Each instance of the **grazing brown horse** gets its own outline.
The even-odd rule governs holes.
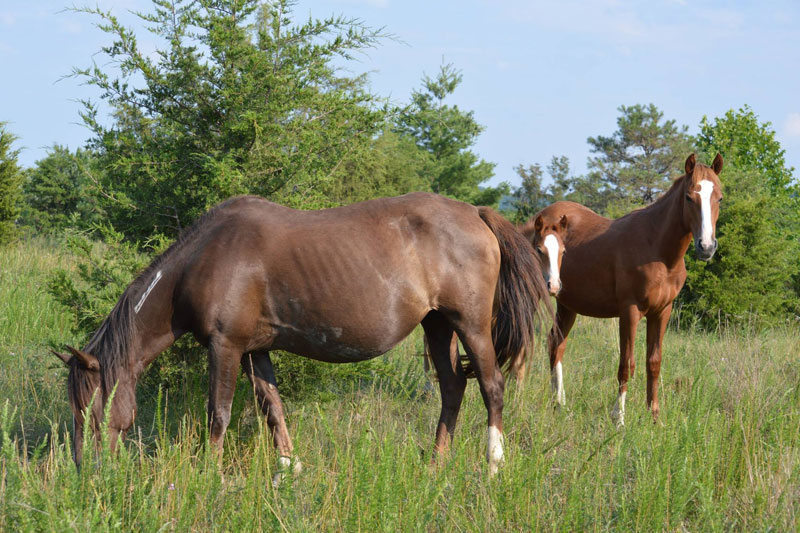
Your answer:
[[[607,219],[574,202],[558,202],[544,209],[523,230],[541,255],[556,253],[563,254],[560,267],[560,288],[551,283],[551,294],[556,288],[557,304],[556,320],[548,338],[552,385],[557,403],[564,405],[562,361],[568,335],[578,314],[601,318],[619,317],[620,351],[618,399],[611,415],[618,425],[623,425],[627,382],[634,369],[634,341],[637,324],[643,316],[647,318],[647,403],[655,420],[659,413],[657,390],[662,356],[662,341],[674,300],[686,280],[684,256],[694,237],[696,256],[703,260],[710,260],[716,249],[715,228],[722,196],[722,187],[718,176],[723,166],[723,159],[718,153],[710,167],[697,163],[693,153],[685,162],[685,175],[677,179],[666,193],[652,204],[615,220]],[[556,235],[551,243],[563,241],[563,248],[545,246],[549,235]],[[553,265],[551,254],[548,261]]]
[[[532,339],[537,304],[546,294],[538,263],[534,261],[529,243],[510,224],[489,208],[479,208],[432,194],[418,193],[318,211],[296,211],[256,197],[238,197],[222,203],[205,215],[133,282],[83,350],[69,348],[71,355],[59,355],[69,368],[68,390],[75,422],[75,460],[81,459],[83,413],[99,386],[90,421],[97,437],[104,406],[115,387],[108,425],[113,446],[135,421],[135,383],[146,366],[187,331],[208,349],[210,379],[208,409],[211,444],[221,452],[239,367],[243,368],[253,386],[273,436],[283,468],[292,463],[292,448],[268,351],[284,350],[326,362],[358,362],[384,354],[422,323],[439,377],[442,405],[434,449],[440,453],[449,447],[468,377],[476,376],[488,413],[487,457],[491,474],[503,460],[502,418],[504,379],[502,372]],[[465,348],[469,363],[464,367],[450,356],[450,339],[455,331]]]

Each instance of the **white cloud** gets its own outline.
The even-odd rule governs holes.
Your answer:
[[[787,117],[785,121],[784,129],[785,133],[788,137],[800,137],[800,113],[790,113]]]

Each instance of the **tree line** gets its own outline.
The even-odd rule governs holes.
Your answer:
[[[487,186],[495,167],[472,149],[483,128],[472,112],[447,103],[463,80],[457,68],[444,64],[434,76],[424,76],[405,104],[397,105],[371,92],[367,76],[353,76],[340,67],[346,61],[393,36],[343,15],[302,21],[294,16],[291,0],[154,0],[151,11],[139,14],[147,32],[161,43],[155,54],[140,48],[138,31],[124,26],[112,13],[96,7],[76,10],[93,18],[108,38],[101,61],[74,70],[72,75],[99,89],[100,102],[84,100],[81,118],[92,134],[85,147],[73,151],[57,145],[31,169],[20,169],[9,126],[0,122],[0,241],[10,241],[20,233],[60,233],[82,262],[76,272],[55,272],[49,288],[53,295],[76,314],[76,331],[88,332],[97,327],[133,275],[199,216],[221,200],[237,194],[257,194],[291,207],[317,209],[422,189],[479,205],[499,205],[506,216],[520,223],[553,201],[573,200],[614,218],[654,201],[682,171],[683,161],[692,150],[708,163],[717,151],[725,157],[725,200],[718,225],[719,252],[711,264],[698,263],[689,256],[689,279],[679,298],[683,324],[711,328],[757,316],[769,324],[796,319],[800,292],[798,187],[770,124],[761,122],[749,106],[712,119],[703,117],[695,137],[652,104],[620,106],[616,132],[587,138],[591,152],[586,175],[575,175],[566,156],[554,156],[549,164],[527,163],[515,167],[522,184]]]

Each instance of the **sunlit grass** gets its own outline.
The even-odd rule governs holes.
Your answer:
[[[293,403],[287,406],[290,433],[305,470],[276,488],[271,485],[277,459],[246,382],[240,382],[221,467],[205,447],[205,383],[192,383],[181,398],[166,393],[142,407],[138,421],[119,457],[103,452],[78,473],[71,461],[67,427],[70,418],[65,391],[66,373],[44,349],[53,339],[69,340],[69,321],[39,288],[48,270],[65,261],[38,244],[8,254],[3,250],[0,270],[19,287],[14,293],[3,282],[0,295],[15,294],[0,316],[0,381],[3,435],[0,445],[0,530],[249,530],[302,531],[327,530],[405,531],[546,530],[795,531],[800,525],[800,335],[797,326],[763,332],[730,330],[712,334],[668,331],[661,377],[661,420],[655,424],[646,410],[642,327],[637,342],[637,368],[630,384],[625,428],[617,430],[607,416],[615,398],[618,339],[615,320],[579,319],[571,336],[564,364],[567,408],[555,412],[550,405],[549,374],[543,347],[538,345],[524,385],[508,380],[505,405],[506,463],[497,478],[488,479],[485,457],[486,414],[476,383],[469,384],[451,454],[431,465],[433,435],[439,409],[438,389],[429,390],[419,356],[421,340],[417,333],[386,356],[395,371],[324,403]],[[38,318],[25,315],[39,309]]]

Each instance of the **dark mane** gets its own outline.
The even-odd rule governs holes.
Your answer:
[[[175,242],[165,251],[153,260],[129,285],[123,293],[112,310],[85,346],[84,351],[97,357],[101,367],[103,392],[107,396],[115,385],[121,370],[128,368],[130,353],[137,335],[135,306],[153,273],[178,257],[184,248],[206,232],[208,228],[213,227],[211,223],[227,207],[236,202],[257,197],[240,196],[232,198],[216,206],[201,217],[191,226],[183,231]]]

